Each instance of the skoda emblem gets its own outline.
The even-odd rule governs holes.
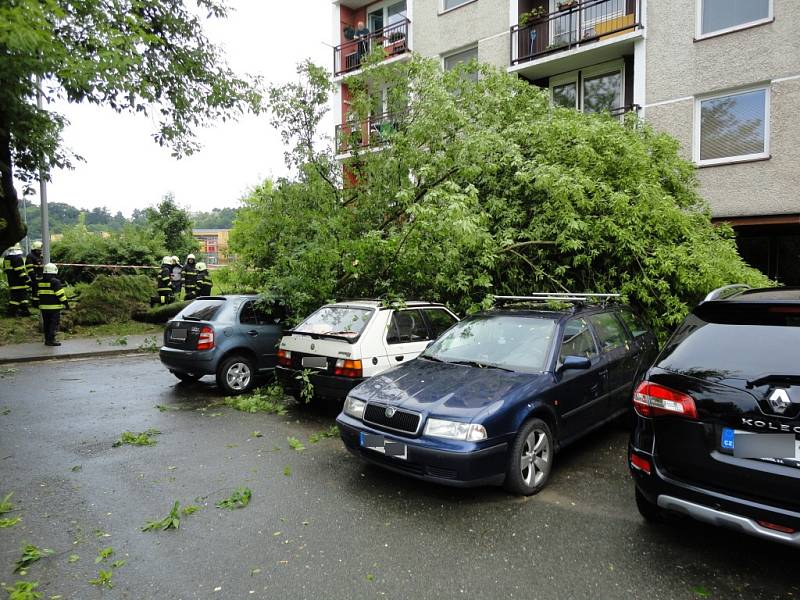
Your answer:
[[[396,412],[395,408],[391,406],[388,406],[385,410],[385,414],[386,418],[392,418]]]
[[[776,388],[769,398],[769,403],[773,411],[777,414],[784,414],[791,405],[792,401],[786,389]]]
[[[315,349],[315,345],[313,342],[310,346],[310,349],[313,350]]]

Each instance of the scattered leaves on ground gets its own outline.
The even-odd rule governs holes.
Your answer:
[[[44,557],[53,554],[53,551],[49,549],[43,549],[31,544],[23,546],[21,557],[16,561],[15,566],[14,573],[19,572]]]
[[[11,493],[6,494],[0,502],[0,514],[5,514],[14,510],[13,504],[11,503],[11,499],[13,495],[13,492],[9,492]]]
[[[68,558],[68,562],[70,563],[74,563],[80,560],[80,556],[76,554],[70,554]]]
[[[109,589],[113,588],[112,576],[113,578],[113,571],[106,571],[101,569],[98,574],[97,578],[88,580],[90,584],[102,587],[106,587]]]
[[[188,505],[181,509],[181,513],[185,516],[188,516],[202,509],[200,508],[202,507],[195,505]]]
[[[255,438],[259,438],[263,437],[263,436],[262,432],[258,431],[254,431],[253,433],[252,431],[251,437]]]
[[[11,413],[11,409],[9,407],[5,407],[1,410],[0,411],[0,415],[5,416]]]
[[[119,447],[125,444],[137,446],[154,446],[157,442],[153,437],[162,433],[154,428],[150,428],[145,431],[138,434],[128,431],[123,432],[118,440],[113,443],[113,447]]]
[[[288,477],[289,475],[290,477],[292,473],[291,468],[290,466],[285,466],[283,472],[284,475]]]
[[[250,489],[245,487],[239,487],[228,497],[218,502],[215,506],[218,508],[225,508],[231,510],[244,507],[248,505],[251,498],[252,493]]]
[[[181,410],[180,409],[180,407],[159,404],[155,406],[160,412],[175,411]]]
[[[324,439],[338,437],[339,435],[339,430],[337,425],[332,425],[329,429],[309,435],[309,441],[312,443],[316,443]]]
[[[287,437],[287,441],[291,449],[295,450],[297,452],[301,452],[306,449],[300,440],[294,437]]]
[[[71,466],[71,471],[74,472],[78,472],[82,470],[82,465],[76,465],[72,467]]]
[[[147,336],[144,340],[138,347],[139,350],[145,352],[158,352],[159,346],[156,336]]]
[[[37,600],[42,598],[42,593],[34,591],[39,586],[38,582],[16,581],[13,587],[3,587],[9,594],[9,600]]]
[[[285,404],[286,398],[282,389],[277,385],[270,385],[272,386],[258,389],[249,394],[224,398],[224,404],[240,411],[252,413],[264,412],[270,414],[285,415],[287,411]]]
[[[0,518],[0,528],[8,528],[12,527],[21,521],[21,517],[10,517],[8,518]]]
[[[153,531],[160,530],[164,531],[170,529],[179,529],[180,525],[179,508],[179,501],[175,501],[170,513],[163,519],[155,521],[148,521],[142,529],[142,531]]]
[[[111,565],[112,569],[116,569],[120,568],[126,564],[126,560],[122,559],[112,562]]]
[[[102,548],[98,553],[98,555],[95,559],[95,564],[99,564],[100,562],[104,561],[110,557],[114,552],[113,547]]]
[[[691,590],[698,598],[710,598],[711,594],[708,589],[703,586],[696,586]]]

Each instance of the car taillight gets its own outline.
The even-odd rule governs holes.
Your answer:
[[[643,417],[654,417],[664,415],[681,416],[691,419],[697,419],[697,412],[695,402],[691,396],[651,382],[642,381],[634,392],[633,401],[636,412]]]
[[[277,354],[278,362],[281,366],[292,367],[291,351],[283,350],[278,350]]]
[[[791,534],[795,533],[796,530],[792,528],[773,523],[766,521],[760,520],[756,522],[762,527],[783,533]]]
[[[361,360],[338,359],[335,366],[334,375],[355,378],[362,377],[363,372]]]
[[[649,475],[651,474],[651,466],[650,462],[646,459],[639,456],[631,452],[630,455],[630,463],[632,467]]]
[[[197,350],[208,350],[214,348],[214,331],[212,327],[207,326],[203,326],[200,331],[196,347]]]

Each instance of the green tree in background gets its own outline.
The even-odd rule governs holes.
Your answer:
[[[164,241],[168,254],[178,256],[183,262],[187,254],[197,252],[199,244],[192,236],[192,222],[188,212],[177,205],[172,194],[167,194],[156,207],[150,207],[145,209],[147,223],[149,228],[160,236]]]
[[[295,177],[261,185],[246,199],[234,226],[230,242],[245,276],[273,294],[284,295],[299,312],[311,310],[330,298],[376,296],[440,300],[463,312],[489,306],[492,295],[555,291],[622,292],[662,334],[681,320],[690,306],[710,290],[736,281],[764,286],[769,280],[740,260],[730,227],[712,225],[707,206],[698,194],[693,165],[680,157],[678,142],[630,116],[622,122],[608,115],[582,113],[552,106],[546,92],[510,74],[474,64],[443,73],[436,61],[415,58],[407,63],[377,64],[348,80],[356,123],[367,118],[374,101],[369,90],[390,89],[390,111],[408,111],[380,128],[380,151],[360,147],[361,135],[337,140],[337,152],[347,151],[345,185],[341,185],[342,166],[331,159],[332,146],[316,150],[311,142],[319,133],[307,125],[319,123],[327,108],[330,84],[319,68],[304,67],[304,81],[271,92],[271,107],[286,140],[295,142],[288,164],[297,168]],[[479,69],[477,82],[464,75]]]
[[[237,77],[225,64],[219,49],[204,36],[201,17],[183,0],[12,0],[0,2],[0,247],[6,248],[24,237],[25,229],[20,217],[14,177],[27,186],[38,177],[39,168],[49,177],[50,169],[69,167],[75,158],[62,146],[61,133],[67,120],[52,110],[36,108],[36,95],[40,90],[47,104],[56,99],[106,105],[119,112],[128,111],[153,116],[159,123],[153,137],[157,143],[171,147],[178,157],[198,149],[193,134],[196,128],[214,120],[235,117],[246,110],[259,110],[261,100],[254,80]],[[228,12],[221,0],[198,0],[194,3],[207,18],[224,18]]]

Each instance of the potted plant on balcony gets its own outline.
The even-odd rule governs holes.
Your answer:
[[[520,14],[519,19],[519,27],[523,28],[537,21],[548,14],[548,10],[543,6],[538,6],[527,12]]]
[[[557,7],[559,11],[563,11],[571,9],[575,7],[579,4],[579,0],[562,0],[557,3]]]

